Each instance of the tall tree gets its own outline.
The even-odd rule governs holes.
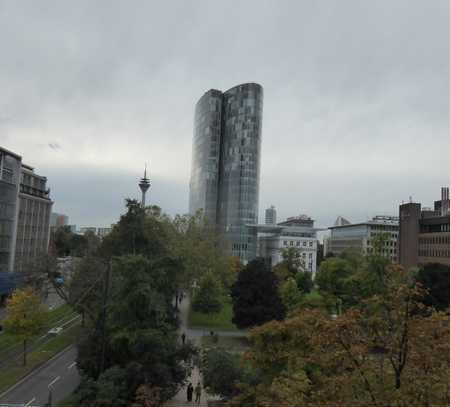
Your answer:
[[[200,283],[198,288],[194,294],[192,305],[194,310],[208,314],[220,312],[222,306],[222,302],[223,290],[221,286],[220,282],[213,272],[209,271],[201,278]]]
[[[270,270],[264,260],[260,259],[255,259],[247,264],[239,274],[237,280],[232,287],[231,291],[231,295],[233,303],[233,322],[240,328],[248,328],[256,325],[260,325],[273,319],[282,319],[285,314],[285,309],[278,293],[278,281],[276,277]]]

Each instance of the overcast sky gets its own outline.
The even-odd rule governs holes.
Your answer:
[[[0,145],[18,153],[42,175],[47,175],[55,210],[67,214],[78,226],[102,226],[115,222],[123,209],[123,198],[139,196],[137,182],[146,161],[150,166],[152,185],[149,199],[171,214],[187,212],[194,104],[210,88],[225,90],[242,82],[258,82],[265,88],[260,203],[260,221],[267,205],[276,205],[279,219],[305,212],[313,217],[319,226],[329,226],[339,214],[355,222],[378,213],[396,214],[399,203],[410,196],[428,206],[439,197],[441,185],[449,185],[450,127],[450,2],[427,0],[236,1],[189,0],[171,1],[91,1],[0,0]]]

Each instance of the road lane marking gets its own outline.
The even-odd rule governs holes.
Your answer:
[[[34,398],[24,405],[24,407],[28,407],[32,405],[30,404],[33,403],[36,399],[36,397],[34,397]]]
[[[60,379],[60,376],[58,376],[51,382],[50,382],[48,386],[49,388],[54,384]]]
[[[69,370],[73,368],[77,363],[76,361],[74,362],[68,366],[68,368]]]

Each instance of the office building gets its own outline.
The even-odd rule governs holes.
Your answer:
[[[332,253],[335,255],[341,255],[344,251],[353,250],[365,254],[369,254],[373,253],[374,247],[374,239],[378,235],[382,233],[386,239],[382,250],[382,254],[390,258],[392,262],[398,262],[397,245],[398,241],[399,225],[398,217],[386,216],[376,216],[369,221],[353,224],[349,223],[345,218],[339,217],[334,226],[330,228],[330,235],[327,240],[326,245],[327,254]]]
[[[240,258],[244,263],[256,257],[256,230],[247,225],[256,225],[258,221],[259,182],[263,96],[263,89],[259,84],[247,83],[232,88],[225,92],[213,89],[204,94],[196,105],[195,116],[189,203],[189,212],[193,214],[202,209],[206,222],[215,226],[228,243],[227,247],[231,254]]]
[[[9,272],[13,271],[15,254],[17,223],[19,208],[19,200],[18,198],[22,163],[20,156],[5,149],[0,147],[0,272]]]
[[[449,188],[443,187],[441,190],[441,199],[434,202],[434,208],[422,208],[420,203],[415,203],[411,202],[400,205],[399,210],[400,225],[399,248],[399,260],[402,265],[407,268],[418,266],[428,263],[438,263],[450,265],[450,211]]]
[[[277,215],[275,207],[272,205],[271,207],[265,210],[265,224],[268,225],[276,225],[277,221]]]
[[[50,191],[46,187],[47,178],[35,173],[32,167],[22,164],[22,168],[19,198],[19,213],[17,225],[16,250],[16,255],[14,271],[18,272],[22,271],[39,256],[47,253],[48,249],[50,230],[50,220],[51,210],[53,203],[49,196]]]
[[[23,271],[24,267],[31,262],[38,256],[47,252],[49,239],[49,228],[52,203],[49,197],[49,191],[46,187],[46,178],[36,174],[33,168],[22,163],[22,158],[18,155],[0,147],[0,271],[15,272]]]
[[[252,226],[251,228],[257,230],[258,240],[258,257],[264,258],[273,266],[279,263],[283,260],[282,253],[284,249],[293,248],[299,251],[303,260],[305,270],[311,272],[314,278],[317,268],[317,251],[318,247],[317,234],[318,229],[314,228],[314,220],[306,215],[299,215],[301,216],[291,217],[285,221],[274,225],[270,224]]]

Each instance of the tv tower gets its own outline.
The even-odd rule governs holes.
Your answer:
[[[145,203],[145,197],[146,193],[150,187],[150,181],[147,177],[146,171],[147,169],[147,165],[145,165],[144,177],[140,180],[139,185],[140,188],[142,193],[141,205],[144,209],[145,208],[146,201]]]

